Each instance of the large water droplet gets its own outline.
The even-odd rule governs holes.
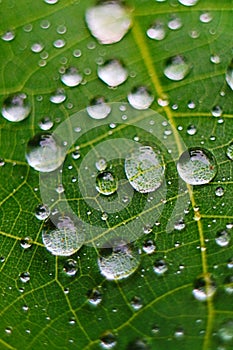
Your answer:
[[[84,241],[84,237],[81,226],[69,217],[67,216],[61,216],[57,215],[57,216],[53,218],[53,221],[49,220],[45,225],[42,232],[42,239],[46,249],[54,255],[63,256],[69,256],[76,252],[82,245]],[[56,225],[53,223],[56,222]]]
[[[27,249],[31,247],[32,245],[32,239],[29,237],[25,237],[20,240],[20,244],[23,249]]]
[[[157,21],[146,31],[148,37],[155,40],[163,40],[165,38],[166,34],[165,27],[163,23],[159,21]]]
[[[178,0],[180,3],[186,6],[193,6],[200,0]]]
[[[81,83],[82,79],[82,76],[75,67],[69,67],[71,68],[67,68],[64,74],[61,75],[61,80],[63,83],[64,84],[69,87],[73,87],[77,86]]]
[[[185,78],[189,73],[192,67],[192,66],[187,60],[184,56],[179,55],[171,57],[167,60],[165,66],[164,71],[164,75],[171,80],[175,81],[179,81]]]
[[[92,98],[90,105],[86,109],[89,116],[94,119],[103,119],[107,117],[109,115],[111,111],[111,107],[105,102],[105,98],[103,97],[97,97],[93,99]]]
[[[227,148],[226,154],[229,159],[232,160],[233,160],[233,142],[229,144]]]
[[[6,98],[3,103],[2,110],[2,116],[6,119],[12,122],[18,122],[23,120],[27,118],[31,111],[31,107],[28,101],[27,95],[24,93],[17,93]]]
[[[180,176],[186,183],[193,185],[201,185],[209,183],[215,176],[217,172],[217,166],[216,161],[214,157],[211,152],[205,149],[196,147],[198,148],[191,148],[186,151],[181,155],[177,164],[177,169]]]
[[[233,60],[232,60],[227,69],[226,74],[226,81],[230,88],[233,90]]]
[[[133,247],[133,245],[126,244],[123,242],[117,246],[112,248],[106,248],[101,250],[101,253],[98,259],[98,263],[100,270],[101,274],[109,280],[116,280],[126,278],[132,274],[138,267],[140,262],[140,257],[137,249]]]
[[[215,240],[217,244],[221,247],[225,247],[229,245],[231,237],[230,237],[229,233],[225,230],[223,231],[218,232],[216,237]]]
[[[118,1],[103,1],[103,2],[95,6],[88,9],[85,14],[87,25],[92,34],[100,43],[105,44],[112,44],[120,41],[128,31],[131,25],[131,20],[129,11]]]
[[[127,97],[129,102],[132,107],[139,110],[143,110],[148,109],[154,100],[154,97],[148,89],[144,86],[140,86],[135,88],[128,94],[128,96]]]
[[[26,158],[30,166],[36,170],[42,172],[49,172],[53,171],[59,167],[63,163],[64,159],[64,148],[61,142],[52,135],[48,133],[41,133],[36,135],[31,139],[29,140],[26,151]]]
[[[222,324],[218,331],[218,335],[222,341],[227,343],[232,341],[233,339],[233,320],[231,319]]]
[[[194,284],[194,288],[192,292],[193,295],[195,299],[202,302],[207,300],[208,299],[212,298],[216,291],[216,287],[215,283],[211,280],[209,276],[208,276],[205,278],[201,277],[196,280]]]
[[[153,241],[152,240],[149,240],[145,241],[142,248],[145,253],[147,254],[151,254],[155,252],[156,247]]]
[[[158,151],[149,146],[142,146],[130,153],[125,159],[125,172],[128,179],[132,187],[137,191],[143,193],[153,192],[160,187],[163,181],[164,173],[164,166],[162,158]]]
[[[120,61],[116,59],[106,61],[103,65],[99,66],[98,65],[97,73],[99,78],[109,86],[111,87],[115,87],[125,82],[128,77],[128,73],[126,68],[124,66]]]
[[[118,182],[115,176],[110,172],[105,171],[98,174],[96,180],[96,188],[99,193],[107,196],[112,194],[115,192],[116,192],[118,186]]]

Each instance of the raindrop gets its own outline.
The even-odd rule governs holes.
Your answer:
[[[151,39],[157,40],[159,41],[164,39],[166,35],[166,33],[165,28],[163,23],[159,21],[156,21],[149,29],[148,27],[147,33],[146,31],[148,37]]]
[[[107,166],[107,162],[104,158],[100,158],[100,159],[96,161],[95,165],[97,170],[99,171],[103,171],[106,170]]]
[[[229,159],[232,160],[233,160],[233,141],[232,144],[231,142],[227,148],[226,154]]]
[[[78,267],[77,266],[77,261],[73,259],[70,259],[66,260],[66,261],[64,265],[63,270],[66,274],[68,276],[74,276],[77,272]]]
[[[218,331],[218,335],[221,340],[226,343],[231,342],[233,339],[233,320],[231,319],[222,324]]]
[[[40,43],[34,43],[33,45],[32,43],[31,50],[31,51],[35,53],[39,53],[44,49],[44,45]]]
[[[100,43],[105,44],[112,44],[120,41],[125,35],[128,31],[132,23],[129,10],[120,3],[122,2],[116,1],[105,1],[94,6],[88,9],[85,16],[88,27],[91,33]]]
[[[197,129],[196,126],[191,124],[192,125],[189,125],[187,129],[187,133],[190,135],[195,135],[197,133]]]
[[[90,304],[95,306],[99,305],[102,301],[102,293],[97,289],[93,289],[91,290],[87,293],[88,301]]]
[[[62,89],[57,89],[50,97],[50,101],[55,104],[59,104],[65,101],[66,99],[65,91]]]
[[[66,26],[62,24],[63,25],[60,25],[58,26],[56,31],[57,31],[58,34],[65,34],[67,30]]]
[[[40,204],[36,207],[35,214],[36,218],[39,220],[44,220],[48,218],[50,214],[50,210],[47,205],[41,204]]]
[[[126,349],[127,350],[149,350],[149,348],[145,342],[143,340],[137,339],[138,340],[129,343]]]
[[[132,152],[125,158],[125,172],[128,179],[132,187],[137,191],[143,193],[153,192],[160,187],[163,181],[164,171],[164,166],[162,158],[158,151],[149,146],[142,146]]]
[[[5,32],[1,37],[2,40],[7,42],[12,41],[15,37],[15,33],[12,31],[9,30]]]
[[[131,301],[131,305],[134,310],[138,310],[143,306],[141,298],[140,298],[136,296],[134,296]]]
[[[6,119],[12,122],[18,122],[23,120],[27,118],[29,115],[31,111],[31,107],[28,101],[27,95],[24,93],[17,93],[6,98],[3,103],[2,111],[2,116]]]
[[[217,244],[221,247],[225,247],[229,245],[230,241],[230,236],[228,232],[224,230],[225,231],[218,232],[216,237],[215,240]]]
[[[35,135],[32,139],[30,139],[27,145],[26,154],[26,158],[29,165],[34,169],[41,172],[49,172],[53,171],[62,165],[64,158],[64,147],[62,143],[54,136],[48,133],[44,134],[40,133]]]
[[[88,114],[91,118],[99,120],[102,119],[106,118],[110,113],[111,111],[111,107],[105,102],[105,98],[101,96],[99,96],[94,98],[93,98],[90,103],[90,107],[89,105],[86,109]]]
[[[82,76],[75,67],[70,67],[65,70],[64,74],[61,75],[61,80],[63,83],[64,84],[69,87],[73,87],[77,86],[81,83],[82,79]]]
[[[32,245],[32,239],[29,237],[25,237],[20,240],[20,244],[23,249],[27,249],[31,247]]]
[[[224,194],[224,188],[222,187],[217,187],[215,191],[215,195],[218,197],[222,197]]]
[[[195,102],[191,101],[189,101],[188,104],[188,108],[191,109],[195,109],[196,105]]]
[[[217,105],[213,107],[211,111],[212,115],[215,117],[220,117],[222,115],[223,111],[221,107]]]
[[[178,55],[170,58],[166,61],[164,71],[164,75],[169,79],[175,81],[179,81],[184,79],[189,73],[192,67],[192,66],[187,60],[184,56]]]
[[[50,130],[53,126],[54,124],[48,116],[43,117],[39,122],[38,125],[39,126],[41,130],[46,131]]]
[[[147,240],[149,241],[145,241],[142,248],[145,253],[147,254],[151,254],[155,252],[156,247],[153,241],[151,240]]]
[[[230,88],[233,90],[233,59],[227,69],[226,74],[226,81]]]
[[[212,298],[216,291],[216,286],[214,282],[208,276],[205,278],[201,277],[196,280],[194,284],[194,288],[192,292],[193,295],[195,299],[202,302],[207,300],[208,299]]]
[[[140,256],[138,250],[131,244],[127,244],[123,242],[112,248],[105,248],[101,250],[100,255],[98,259],[98,265],[101,273],[106,279],[111,280],[117,280],[121,279],[126,278],[132,274],[138,267],[140,263]]]
[[[196,5],[196,3],[200,0],[178,0],[179,2],[185,6],[192,6]]]
[[[187,183],[191,185],[201,185],[209,183],[215,176],[217,172],[217,166],[216,161],[214,157],[211,152],[205,149],[200,148],[190,148],[186,151],[182,153],[177,164],[177,169],[180,177]]]
[[[153,268],[154,272],[158,275],[163,275],[168,269],[168,268],[165,261],[161,259],[159,260],[157,260],[154,265]]]
[[[99,78],[110,87],[115,87],[125,82],[128,77],[128,73],[126,68],[124,66],[119,60],[115,59],[112,59],[107,61],[102,65],[98,66],[97,73]]]
[[[128,94],[128,96],[127,97],[130,104],[133,108],[140,110],[145,110],[149,108],[154,100],[154,97],[148,89],[144,86],[140,86],[135,88]]]
[[[105,221],[108,219],[108,215],[105,211],[103,214],[102,212],[101,218],[104,222]]]
[[[96,188],[99,193],[107,196],[112,194],[117,191],[118,186],[118,182],[115,176],[110,172],[105,171],[98,174],[96,178]]]
[[[227,267],[230,269],[232,269],[233,267],[233,258],[230,258],[227,263]]]
[[[26,283],[30,280],[30,273],[28,272],[23,272],[22,274],[21,272],[20,278],[21,282]]]
[[[116,337],[110,332],[106,332],[101,336],[100,341],[100,346],[104,349],[110,349],[114,348],[117,343],[116,341]]]
[[[45,246],[48,251],[54,255],[63,256],[69,256],[75,253],[82,246],[84,239],[83,233],[80,226],[76,223],[70,217],[66,216],[62,216],[56,215],[58,216],[53,218],[53,221],[49,220],[45,225],[42,232],[42,239]],[[53,223],[56,222],[56,225]]]

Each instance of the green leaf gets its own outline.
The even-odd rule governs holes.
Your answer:
[[[0,156],[4,161],[0,169],[0,209],[1,303],[0,349],[99,349],[111,332],[116,342],[115,349],[232,349],[232,323],[226,323],[233,318],[232,295],[232,241],[225,247],[218,246],[215,239],[219,232],[226,230],[232,236],[232,162],[226,155],[227,146],[232,140],[232,91],[225,81],[225,75],[232,58],[232,1],[200,0],[195,6],[187,7],[176,1],[128,0],[127,4],[133,20],[132,28],[119,43],[102,46],[90,33],[85,22],[85,12],[95,1],[64,0],[52,5],[42,1],[4,1],[0,2],[1,16],[0,35],[10,30],[16,34],[12,41],[1,40],[1,63],[0,86],[1,105],[9,95],[21,92],[27,94],[32,109],[29,118],[15,124],[0,117]],[[52,205],[52,210],[68,208],[83,222],[86,230],[86,243],[71,258],[77,261],[77,273],[71,277],[66,274],[67,258],[52,255],[44,246],[42,239],[43,223],[35,217],[36,206],[43,203]],[[62,183],[66,192],[58,194],[53,187],[60,175],[56,172],[56,179],[49,173],[41,175],[29,166],[25,158],[25,152],[28,140],[41,131],[37,123],[47,115],[54,123],[52,131],[67,138],[69,149],[63,166]],[[166,167],[164,184],[152,194],[141,194],[130,187],[124,173],[124,157],[136,139],[143,145],[154,146],[161,151]],[[141,250],[140,265],[130,277],[110,282],[100,273],[97,261],[100,246],[117,237],[134,242],[135,249]],[[215,156],[218,166],[217,176],[207,185],[191,187],[184,184],[178,176],[176,165],[179,156],[187,147],[205,147]],[[112,169],[123,187],[122,199],[125,193],[130,195],[130,203],[117,210],[113,208],[118,196],[97,199],[91,174],[95,160],[111,156]],[[101,62],[114,58],[121,60],[129,71],[129,77],[125,83],[114,89],[109,88],[97,77],[97,67]],[[127,94],[135,87],[145,84],[156,98],[148,111],[136,111],[127,104]],[[163,73],[167,59],[177,55],[185,57],[191,68],[186,77],[179,81],[171,81]],[[85,110],[95,96],[104,96],[112,107],[112,112],[103,122],[89,118]],[[84,77],[82,84],[73,88],[65,87],[59,79],[63,68],[76,66]],[[159,41],[150,39],[145,32],[156,21],[164,22],[165,38]],[[205,302],[197,301],[192,292],[198,283],[211,295]],[[57,88],[63,88],[67,97],[62,104],[52,104],[49,99]],[[164,260],[168,270],[162,275],[156,274],[153,267],[158,260]],[[88,301],[96,288],[101,294],[102,301],[95,307]],[[155,252],[149,255],[142,248],[147,240],[152,240],[156,246]],[[174,31],[166,26],[175,17],[180,19],[182,26]],[[39,53],[32,52],[31,45],[41,43],[45,48]],[[24,250],[22,240],[26,237],[32,238],[32,246]],[[214,117],[211,112],[218,105],[223,111],[222,116]],[[65,39],[65,46],[57,49],[53,43],[58,39]],[[173,229],[178,220],[184,220],[183,230]],[[80,159],[73,159],[72,153],[79,145]],[[224,189],[223,197],[214,194],[218,186]],[[193,136],[186,131],[193,124],[197,131]],[[203,13],[211,15],[210,22],[199,18]],[[107,221],[100,219],[104,211],[108,213]],[[43,198],[55,200],[50,203],[45,203]],[[24,275],[27,271],[30,275],[29,281]]]

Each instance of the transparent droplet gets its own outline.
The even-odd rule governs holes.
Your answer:
[[[192,66],[187,60],[184,56],[178,55],[170,58],[166,61],[164,71],[164,75],[169,79],[175,81],[179,81],[184,79],[189,73],[192,67]]]
[[[5,164],[5,162],[3,158],[0,158],[0,167],[3,167]]]
[[[33,43],[31,46],[31,51],[35,53],[39,53],[44,49],[44,45],[40,43]]]
[[[196,5],[199,0],[178,0],[180,3],[186,6],[192,6]]]
[[[110,332],[106,332],[101,336],[100,341],[100,346],[104,349],[111,349],[115,347],[117,343],[116,338],[114,334]]]
[[[75,67],[69,67],[71,68],[67,68],[65,72],[61,76],[61,80],[63,83],[64,84],[69,87],[74,87],[79,85],[82,81],[82,76]]]
[[[108,215],[105,211],[103,214],[102,212],[101,218],[104,222],[105,221],[108,219]]]
[[[97,120],[106,118],[110,113],[111,111],[111,107],[105,102],[105,98],[101,96],[98,96],[91,100],[90,107],[89,105],[86,109],[89,116],[94,119],[98,119]]]
[[[189,101],[188,104],[188,108],[191,109],[195,109],[196,105],[195,102],[191,101]]]
[[[21,282],[26,283],[30,280],[30,273],[28,272],[23,272],[22,274],[21,272],[20,278]]]
[[[126,278],[132,274],[138,267],[140,263],[140,256],[138,250],[131,244],[126,244],[123,242],[115,247],[111,248],[105,248],[101,250],[100,255],[98,259],[98,265],[101,273],[106,279],[111,280],[117,280],[121,279]]]
[[[116,59],[106,61],[103,65],[99,66],[98,65],[97,73],[99,78],[110,87],[115,87],[120,85],[125,82],[128,77],[128,71],[120,61]]]
[[[166,33],[164,23],[157,21],[149,28],[148,27],[147,33],[146,31],[148,37],[152,39],[157,40],[159,41],[164,39],[166,35]]]
[[[7,31],[3,34],[2,34],[1,38],[2,40],[7,42],[12,41],[15,37],[15,33],[13,31],[9,30]]]
[[[66,274],[66,275],[70,276],[74,276],[77,272],[78,268],[77,263],[77,261],[73,259],[70,259],[66,260],[66,261],[64,265],[63,270]]]
[[[65,40],[63,39],[58,39],[54,41],[53,44],[54,47],[59,49],[64,47],[66,44]]]
[[[66,95],[64,90],[63,89],[59,89],[55,91],[50,97],[50,101],[55,104],[59,104],[65,101],[66,99]]]
[[[23,120],[27,118],[29,115],[31,111],[31,107],[28,101],[27,95],[24,93],[18,93],[8,97],[4,100],[1,112],[3,117],[8,120],[12,122],[18,122]]]
[[[218,197],[222,197],[224,194],[224,188],[222,187],[217,187],[215,191],[215,195]]]
[[[99,193],[107,196],[112,194],[117,191],[118,186],[118,182],[116,177],[110,172],[105,171],[98,174],[96,178],[96,188]]]
[[[216,287],[215,283],[211,280],[209,276],[208,276],[205,278],[201,277],[196,280],[194,284],[194,288],[192,292],[193,295],[195,299],[202,302],[207,300],[208,299],[212,298],[216,291]]]
[[[107,162],[104,158],[100,158],[100,159],[96,161],[95,165],[97,170],[102,172],[102,171],[106,170],[107,166]]]
[[[132,306],[134,310],[138,310],[143,306],[142,301],[140,297],[134,296],[131,301],[131,306]]]
[[[149,146],[142,146],[137,148],[130,154],[125,158],[125,172],[128,179],[132,187],[137,191],[143,193],[153,192],[154,191],[161,186],[164,178],[164,170],[165,170],[162,158],[158,151]]]
[[[207,23],[211,22],[213,18],[211,14],[209,12],[205,12],[201,14],[200,17],[200,21],[203,23]]]
[[[43,0],[48,4],[54,4],[58,3],[59,0]]]
[[[196,126],[191,124],[192,125],[189,125],[187,129],[187,133],[190,135],[195,135],[197,131],[197,130]]]
[[[81,155],[80,154],[79,150],[75,150],[72,154],[72,158],[76,160],[80,158]]]
[[[50,214],[50,210],[48,206],[43,204],[39,204],[36,208],[35,213],[35,215],[38,220],[44,220],[48,218]]]
[[[154,265],[153,268],[154,272],[158,275],[163,275],[168,269],[166,262],[164,260],[160,259],[161,260],[157,260]]]
[[[174,333],[174,337],[177,339],[180,339],[184,337],[184,332],[183,328],[177,328]]]
[[[75,253],[82,245],[84,241],[84,238],[81,225],[78,224],[68,216],[61,216],[57,215],[57,217],[52,219],[53,221],[50,220],[46,222],[42,232],[42,239],[45,246],[48,251],[54,255],[63,256],[69,256]],[[53,223],[56,222],[56,225]]]
[[[233,160],[233,141],[232,144],[231,142],[227,148],[226,153],[227,157],[231,160]]]
[[[102,293],[97,289],[92,289],[94,290],[90,290],[87,294],[88,300],[90,304],[95,306],[99,305],[102,301]]]
[[[230,88],[233,90],[233,60],[232,60],[227,69],[226,74],[226,81]]]
[[[27,249],[31,247],[32,245],[32,239],[29,237],[25,237],[20,240],[20,244],[23,249]]]
[[[216,54],[214,54],[210,56],[210,61],[215,64],[219,64],[221,61],[220,56]]]
[[[135,88],[128,94],[128,96],[127,97],[130,104],[133,108],[140,110],[145,110],[149,108],[154,100],[154,97],[148,89],[144,86],[140,86]]]
[[[151,240],[147,240],[149,241],[145,241],[142,248],[145,253],[147,254],[151,254],[155,252],[156,247],[153,241]]]
[[[126,349],[127,350],[152,350],[152,348],[151,348],[145,343],[146,342],[140,339],[138,339],[134,341],[129,343]]]
[[[184,229],[186,225],[185,224],[184,220],[183,219],[179,219],[181,220],[176,221],[174,225],[174,229],[180,231]]]
[[[39,126],[41,130],[46,131],[50,130],[53,126],[54,124],[52,120],[47,116],[45,117],[44,117],[39,121],[38,126]]]
[[[128,31],[132,23],[130,13],[131,12],[118,1],[105,1],[87,9],[85,16],[88,27],[91,33],[100,43],[105,44],[112,44],[120,41],[125,35]]]
[[[65,190],[63,185],[61,184],[59,184],[56,188],[56,192],[59,194],[64,193]]]
[[[233,320],[231,319],[229,320],[224,322],[220,327],[218,331],[218,335],[221,340],[225,343],[232,342],[233,338]]]
[[[212,115],[215,117],[220,117],[222,115],[223,111],[221,107],[217,105],[213,107],[211,111]]]
[[[41,172],[49,172],[53,171],[62,165],[64,158],[64,147],[62,143],[54,136],[48,133],[41,133],[36,135],[31,139],[30,139],[27,145],[26,154],[26,158],[29,165],[34,169]]]
[[[215,176],[217,172],[217,164],[215,159],[211,152],[205,149],[196,147],[198,148],[191,148],[186,151],[182,153],[177,164],[177,169],[180,177],[187,183],[191,185],[201,185],[209,183]]]
[[[216,237],[215,240],[217,244],[221,247],[225,247],[229,245],[231,237],[230,236],[228,232],[229,231],[223,230],[225,231],[218,232]]]
[[[171,20],[169,20],[168,24],[168,28],[172,30],[177,30],[181,28],[182,26],[182,22],[180,18],[175,16],[173,16]]]

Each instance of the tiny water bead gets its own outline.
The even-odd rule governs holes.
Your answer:
[[[75,253],[82,245],[84,241],[84,237],[81,226],[76,223],[68,216],[61,216],[57,215],[57,217],[52,219],[53,221],[50,220],[46,222],[42,232],[42,239],[45,246],[48,251],[54,255],[63,256],[69,256]],[[56,225],[53,223],[56,222]]]
[[[96,306],[100,304],[102,301],[102,292],[101,294],[100,290],[96,289],[91,289],[93,290],[88,291],[87,295],[88,299],[88,302],[92,305]]]
[[[218,197],[222,197],[224,194],[224,188],[222,187],[217,187],[215,191],[215,195]]]
[[[66,99],[66,95],[64,90],[62,89],[57,89],[50,97],[50,101],[55,104],[59,104],[65,101]]]
[[[27,95],[24,93],[18,93],[8,97],[4,100],[1,112],[3,117],[9,121],[14,122],[18,122],[23,120],[27,118],[29,115],[31,111],[31,107],[28,100]]]
[[[196,5],[199,0],[178,0],[182,5],[187,6],[192,6]]]
[[[31,51],[35,53],[39,53],[44,49],[44,45],[40,43],[36,42],[37,43],[33,43],[31,46]]]
[[[20,278],[21,282],[25,283],[29,282],[30,278],[30,273],[28,272],[23,272],[22,274],[21,272]]]
[[[38,220],[44,220],[48,218],[50,214],[50,210],[48,206],[43,204],[40,204],[36,207],[35,211],[35,215]]]
[[[107,104],[104,97],[100,96],[93,98],[90,103],[90,104],[91,105],[86,108],[88,115],[92,118],[97,120],[104,119],[110,114],[111,110],[111,109],[110,105]]]
[[[168,269],[167,265],[165,261],[166,260],[160,259],[158,260],[154,263],[153,269],[154,271],[157,275],[163,275]]]
[[[112,248],[103,248],[100,253],[98,260],[98,265],[101,273],[106,279],[111,280],[117,280],[121,279],[126,278],[132,274],[138,267],[140,263],[140,256],[138,250],[131,244],[127,244],[123,242]]]
[[[194,284],[194,288],[192,292],[193,295],[196,300],[203,302],[207,300],[212,298],[216,292],[217,289],[215,284],[212,279],[208,276],[206,277],[201,277],[197,278]]]
[[[140,87],[136,87],[128,94],[127,98],[130,105],[134,108],[140,110],[145,110],[149,108],[153,102],[154,101],[154,97],[148,89],[144,86],[138,86]]]
[[[100,345],[102,348],[103,349],[111,349],[115,347],[117,343],[116,338],[116,336],[112,333],[108,331],[109,332],[106,332],[101,336],[100,341]]]
[[[81,74],[79,72],[77,68],[73,67],[70,67],[65,70],[65,71],[61,76],[61,80],[63,84],[69,87],[73,87],[77,86],[81,83],[83,78]]]
[[[53,126],[54,124],[52,120],[51,121],[50,117],[46,116],[44,117],[39,121],[38,126],[39,126],[41,130],[46,131],[50,130]]]
[[[66,261],[64,265],[63,270],[66,274],[68,276],[73,276],[77,273],[78,267],[77,265],[77,261],[73,259],[70,259],[66,260]]]
[[[88,27],[91,33],[100,43],[105,44],[112,44],[118,42],[123,38],[130,28],[132,22],[129,10],[121,4],[121,2],[115,0],[113,1],[103,1],[87,10],[85,16]]]
[[[166,61],[164,71],[164,75],[169,79],[173,81],[178,81],[182,80],[188,75],[191,70],[192,66],[183,55],[178,55],[170,58]]]
[[[107,196],[112,194],[115,193],[118,187],[118,182],[116,177],[110,172],[105,171],[98,174],[96,178],[96,188],[99,193]]]
[[[222,116],[223,111],[221,107],[217,105],[213,107],[211,111],[211,113],[214,117],[218,117]]]
[[[20,245],[23,249],[27,249],[31,247],[32,245],[32,239],[29,237],[25,237],[20,240]]]
[[[231,238],[229,232],[225,230],[218,232],[216,236],[215,240],[218,246],[219,245],[221,247],[225,247],[229,245]]]
[[[221,340],[225,343],[227,343],[232,342],[233,338],[233,321],[232,319],[228,319],[230,320],[225,321],[220,327],[218,331],[218,335]]]
[[[226,153],[227,157],[231,160],[233,160],[233,142],[229,144],[227,148]]]
[[[54,136],[48,133],[40,133],[35,135],[32,139],[30,139],[27,145],[26,154],[26,158],[29,165],[34,169],[41,172],[49,172],[53,171],[62,165],[64,158],[64,147],[60,140]]]
[[[141,307],[142,309],[143,304],[141,298],[136,296],[134,296],[131,301],[131,305],[134,310],[136,311],[140,309]]]
[[[197,129],[195,125],[192,124],[188,126],[187,131],[188,135],[192,135],[191,136],[196,134],[197,133]]]
[[[157,150],[149,146],[142,146],[137,148],[132,152],[125,158],[125,170],[126,176],[130,183],[133,188],[137,191],[141,193],[146,193],[154,191],[161,186],[164,178],[164,170],[165,170],[162,157]]]
[[[155,252],[156,247],[153,241],[152,240],[148,240],[144,242],[142,249],[146,254],[151,254]]]
[[[6,42],[10,42],[11,41],[15,38],[15,34],[14,31],[10,30],[7,30],[6,32],[2,34],[1,39]]]
[[[102,172],[102,171],[106,170],[107,166],[107,161],[103,158],[101,158],[97,160],[95,164],[97,170]]]
[[[97,70],[97,74],[100,79],[109,86],[112,87],[116,87],[120,85],[125,82],[128,77],[128,72],[124,65],[123,66],[122,62],[116,59],[112,59],[107,61],[102,65],[98,66]]]
[[[231,89],[232,91],[233,89],[233,60],[232,60],[227,69],[226,74],[226,81],[228,85]]]
[[[178,161],[177,165],[177,169],[180,177],[187,183],[191,185],[201,185],[209,183],[213,179],[217,173],[217,164],[215,159],[212,153],[205,149],[196,147],[198,148],[189,148],[187,151],[183,152]]]
[[[148,29],[146,33],[149,38],[154,40],[158,40],[159,41],[164,39],[166,35],[166,33],[164,23],[160,22],[161,21],[157,21],[149,28]]]

